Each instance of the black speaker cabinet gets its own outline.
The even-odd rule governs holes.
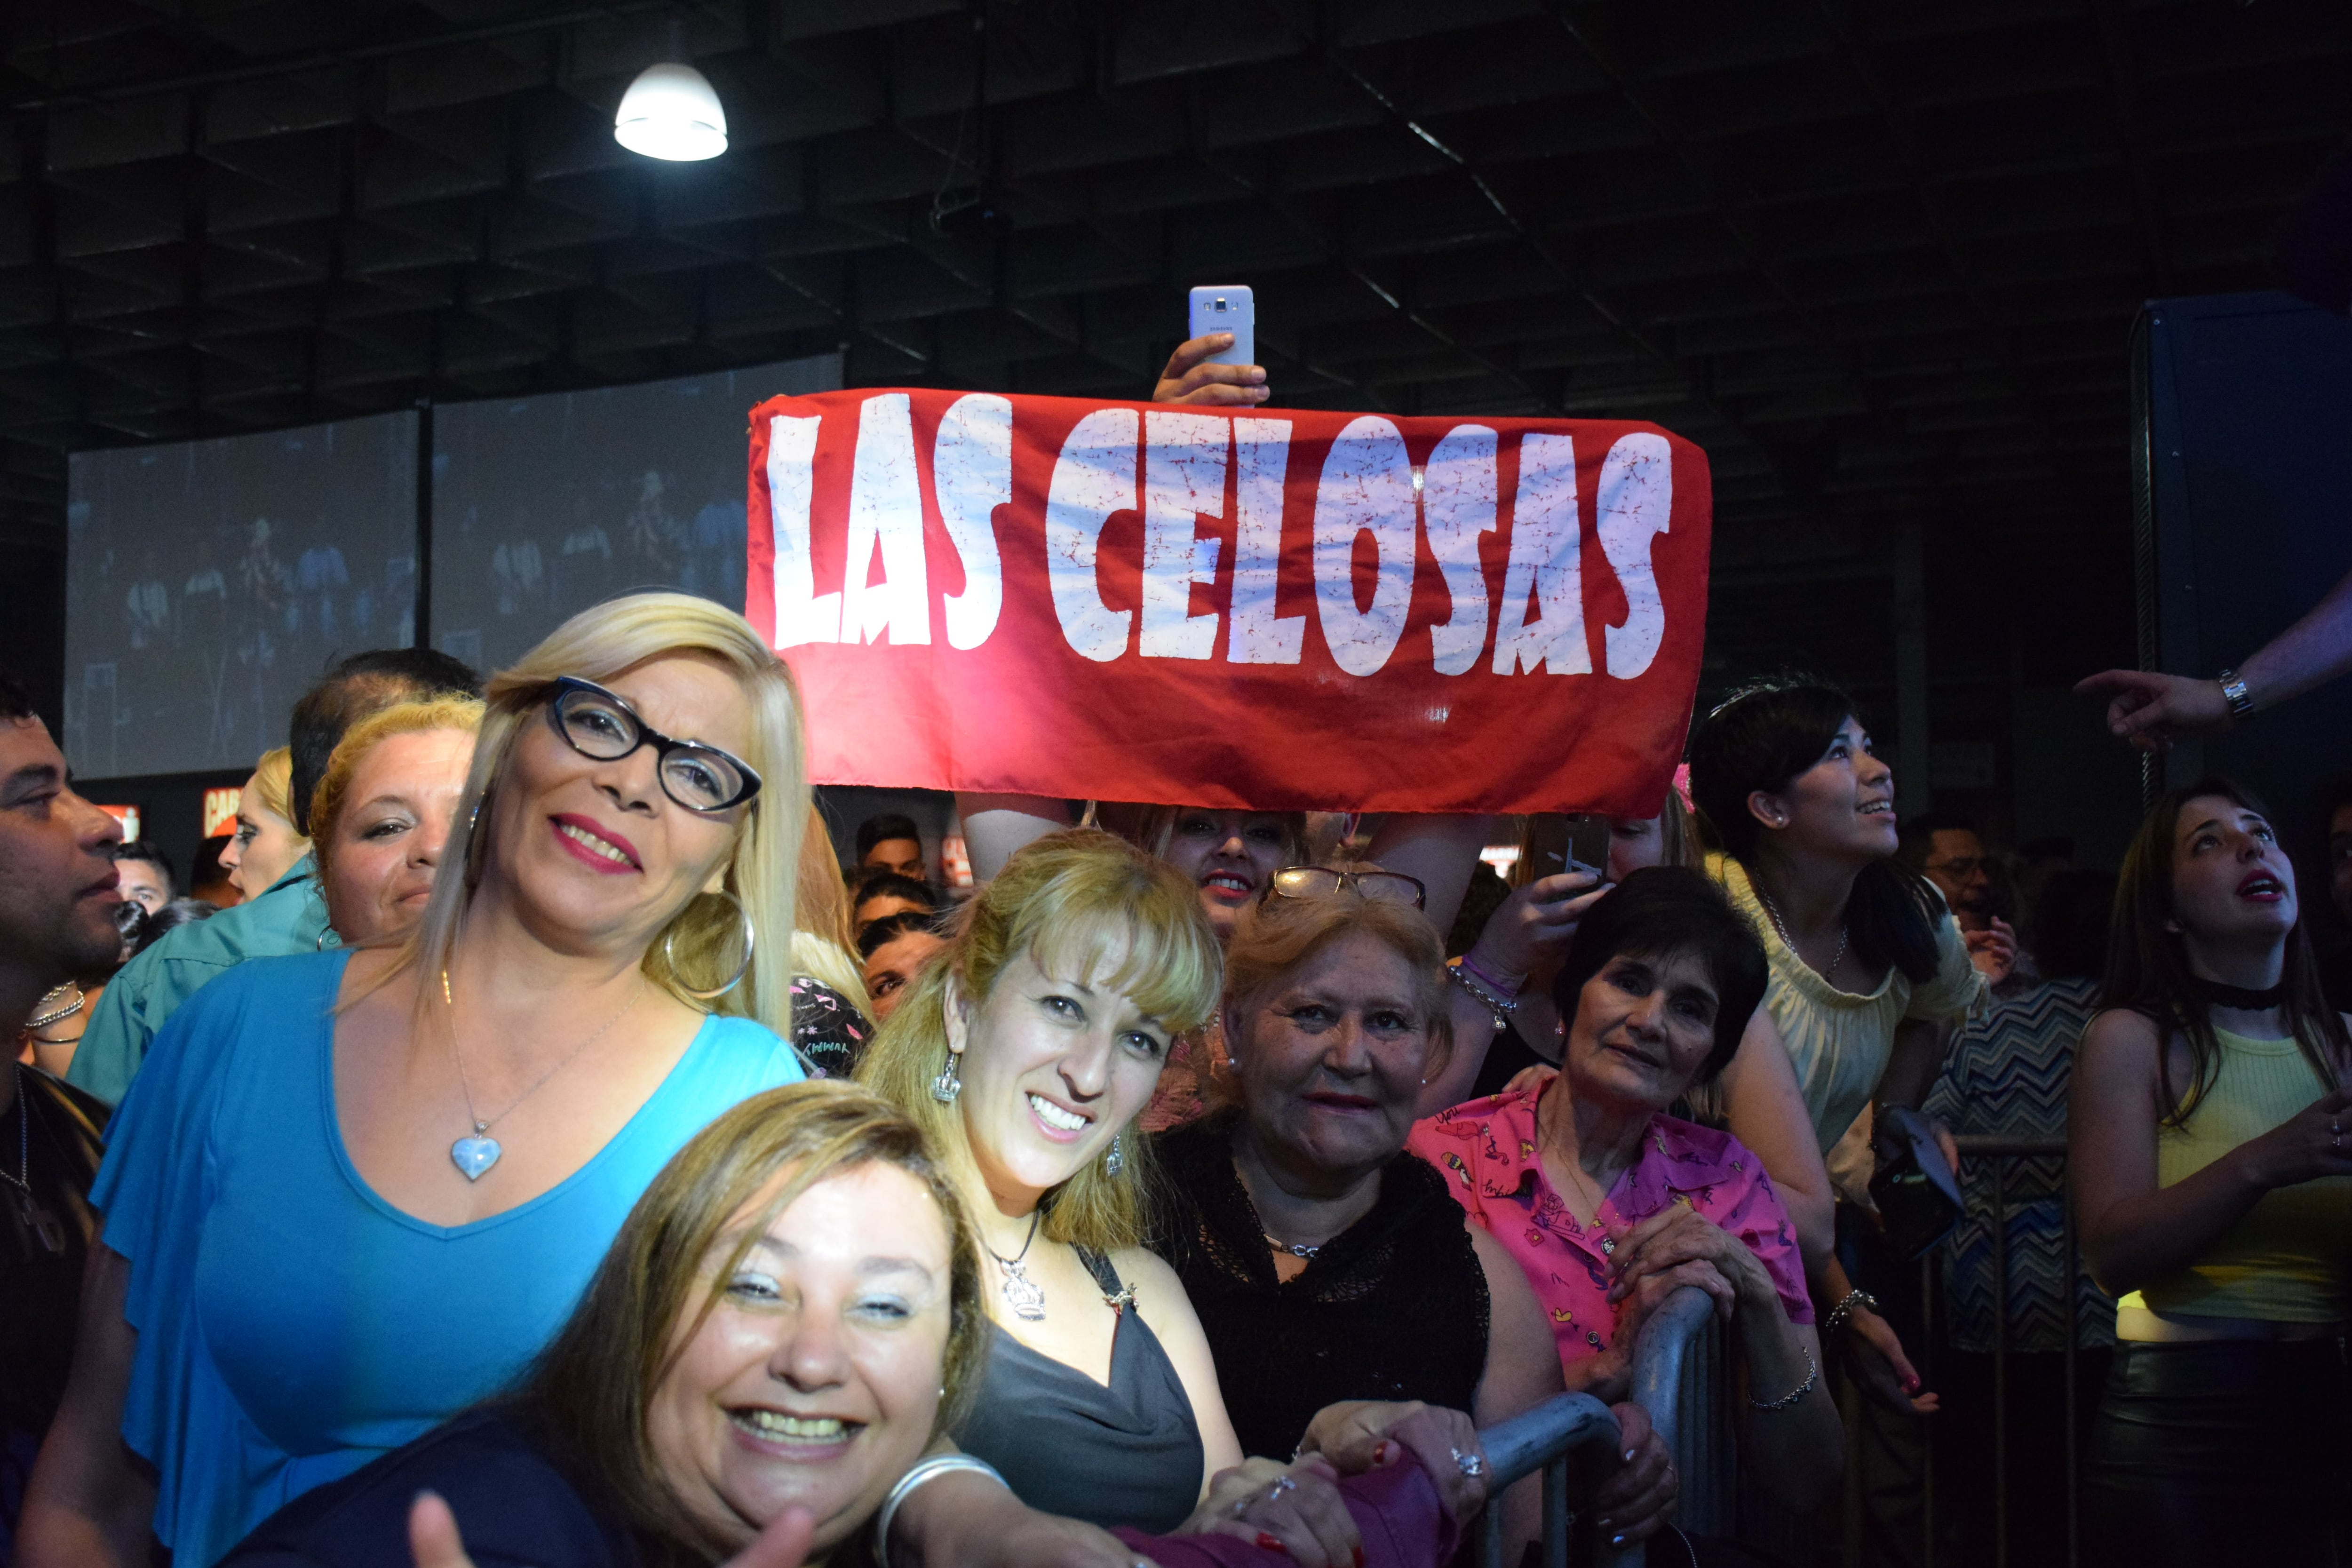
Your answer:
[[[2281,293],[2256,293],[2151,300],[2135,324],[2133,447],[2140,665],[2203,677],[2237,664],[2309,609],[2352,565],[2352,322]],[[2352,679],[2321,688],[2219,736],[2179,743],[2146,771],[2149,795],[2213,772],[2237,780],[2266,800],[2297,865],[2306,909],[2316,914],[2326,902],[2324,826],[2317,818],[2319,795],[2327,779],[2352,767]]]

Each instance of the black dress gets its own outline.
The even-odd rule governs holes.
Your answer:
[[[1153,1247],[1177,1270],[1206,1333],[1228,1410],[1245,1454],[1286,1459],[1317,1411],[1343,1399],[1416,1400],[1470,1412],[1486,1361],[1490,1307],[1486,1278],[1462,1212],[1436,1171],[1412,1154],[1401,1153],[1383,1170],[1380,1195],[1367,1216],[1323,1246],[1297,1278],[1280,1282],[1262,1225],[1234,1170],[1231,1144],[1237,1114],[1230,1110],[1160,1136],[1154,1146],[1165,1180]]]
[[[1116,1325],[1108,1385],[1027,1347],[993,1323],[980,1396],[955,1438],[961,1449],[993,1465],[1017,1497],[1030,1508],[1107,1528],[1131,1527],[1154,1535],[1173,1532],[1190,1515],[1199,1498],[1206,1458],[1189,1396],[1162,1345],[1139,1313],[1122,1309]],[[1081,1248],[1080,1255],[1108,1299],[1120,1295],[1123,1286],[1107,1258]]]

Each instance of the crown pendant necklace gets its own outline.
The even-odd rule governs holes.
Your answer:
[[[1033,1221],[1020,1251],[1010,1259],[997,1253],[983,1239],[982,1244],[1004,1275],[1000,1291],[1008,1308],[1023,1321],[1039,1321],[1046,1318],[1045,1290],[1027,1275],[1024,1260],[1036,1237],[1042,1219],[1042,1208],[1033,1210]]]
[[[448,972],[445,965],[440,972],[446,1025],[471,1131],[450,1144],[451,1161],[469,1183],[476,1182],[497,1163],[503,1153],[501,1143],[488,1135],[491,1127],[519,1107],[549,1080],[617,1025],[642,995],[645,988],[642,978],[626,1001],[606,1022],[539,1078],[503,1110],[487,1119],[480,1118],[474,1106],[454,1018],[454,1003]]]

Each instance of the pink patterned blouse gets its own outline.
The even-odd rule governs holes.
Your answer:
[[[1615,1342],[1618,1309],[1607,1300],[1609,1242],[1601,1233],[1612,1225],[1632,1227],[1675,1203],[1686,1204],[1744,1242],[1762,1261],[1792,1322],[1807,1325],[1815,1320],[1800,1255],[1787,1215],[1757,1156],[1727,1133],[1660,1113],[1643,1133],[1643,1154],[1611,1188],[1591,1230],[1581,1226],[1545,1176],[1537,1146],[1538,1097],[1559,1083],[1555,1079],[1536,1091],[1473,1100],[1414,1125],[1407,1147],[1447,1175],[1449,1189],[1472,1220],[1500,1242],[1521,1265],[1551,1321],[1564,1365],[1601,1352]]]

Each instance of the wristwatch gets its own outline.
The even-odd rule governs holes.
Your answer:
[[[2251,717],[2256,709],[2244,680],[2233,668],[2223,668],[2216,678],[2220,685],[2232,720],[2242,720]]]

